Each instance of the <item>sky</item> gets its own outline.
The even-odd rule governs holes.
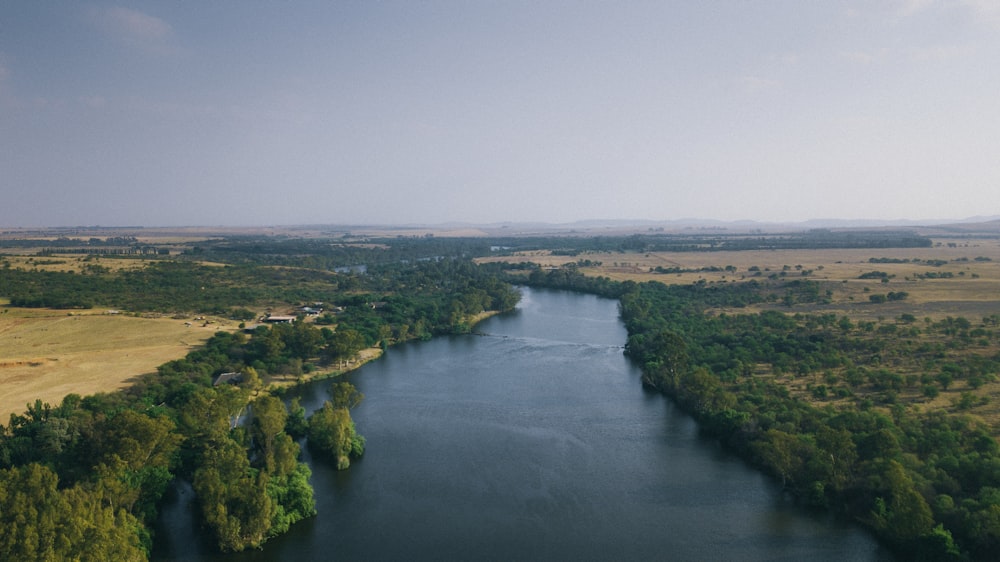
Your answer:
[[[1000,215],[1000,2],[992,0],[718,1],[477,0],[371,1],[54,2],[0,1],[0,227],[347,224],[414,224],[701,219],[779,221],[819,219],[944,220]]]

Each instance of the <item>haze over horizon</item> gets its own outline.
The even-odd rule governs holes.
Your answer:
[[[0,5],[0,223],[9,227],[104,225],[412,224],[704,219],[729,221],[798,222],[816,218],[945,221],[1000,214],[1000,3],[983,0],[894,0],[789,2],[400,2],[205,3],[9,2]]]

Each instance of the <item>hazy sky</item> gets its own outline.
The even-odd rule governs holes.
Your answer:
[[[627,2],[538,0],[213,2],[0,2],[0,226],[118,225],[240,225],[322,223],[412,223],[700,218],[798,221],[813,218],[949,219],[1000,214],[1000,2],[992,0],[726,1]]]

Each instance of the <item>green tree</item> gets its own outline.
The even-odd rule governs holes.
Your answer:
[[[885,533],[889,538],[902,544],[906,544],[930,533],[934,522],[930,508],[923,496],[916,490],[913,482],[902,465],[894,460],[890,460],[885,464],[883,479],[887,500],[878,496],[872,515],[875,527]]]
[[[245,450],[237,443],[229,438],[205,449],[200,465],[194,475],[193,485],[206,526],[213,532],[219,549],[224,552],[238,551],[259,546],[266,540],[276,508],[267,492],[268,477],[265,472],[251,469]]]
[[[274,396],[266,395],[255,400],[251,405],[252,419],[250,426],[250,431],[260,464],[270,473],[275,472],[275,455],[278,441],[280,436],[287,436],[285,429],[287,417],[287,412],[282,401]]]
[[[350,382],[338,382],[331,385],[331,391],[332,403],[334,408],[341,408],[352,409],[358,405],[364,399],[364,395],[358,391]]]
[[[122,509],[117,510],[107,505],[97,496],[79,485],[63,490],[58,489],[58,476],[48,468],[37,464],[29,464],[22,467],[0,471],[0,560],[63,560],[100,561],[108,560],[139,561],[148,558],[141,540],[143,527],[139,521]]]
[[[321,453],[334,459],[339,470],[349,468],[351,456],[357,457],[363,454],[365,442],[363,437],[357,433],[348,409],[344,407],[335,407],[332,402],[326,401],[321,409],[317,410],[309,419],[308,443]]]

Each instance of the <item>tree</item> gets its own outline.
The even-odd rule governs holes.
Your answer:
[[[276,397],[268,395],[259,398],[251,404],[252,420],[249,427],[254,446],[258,453],[259,463],[270,473],[275,471],[275,459],[276,443],[280,436],[286,436],[285,429],[287,417],[287,412],[282,401]]]
[[[128,409],[113,416],[100,421],[95,426],[94,435],[90,442],[93,465],[98,478],[98,490],[106,505],[123,508],[146,521],[151,521],[156,515],[156,504],[160,499],[173,478],[170,470],[175,463],[182,439],[173,422],[165,416],[151,417]]]
[[[264,385],[257,370],[253,367],[247,366],[242,371],[242,380],[240,383],[240,387],[250,391],[255,397],[260,391]]]
[[[338,329],[333,335],[331,340],[327,347],[327,351],[330,356],[339,360],[350,360],[365,346],[364,337],[360,332],[352,329]]]
[[[64,490],[58,489],[58,476],[49,468],[36,464],[29,464],[22,467],[0,471],[0,560],[112,560],[133,561],[146,560],[147,554],[140,540],[141,523],[126,512],[106,505],[97,495],[78,485]]]
[[[364,453],[365,439],[357,433],[354,424],[347,407],[337,407],[330,401],[325,401],[322,408],[313,413],[309,420],[308,440],[309,444],[321,453],[334,459],[338,469],[342,470],[348,468],[350,464],[350,457],[357,457]]]
[[[306,409],[301,405],[301,401],[299,397],[294,397],[288,407],[289,414],[286,420],[286,431],[292,438],[297,439],[306,436],[308,428],[308,422],[306,418]]]
[[[800,471],[804,461],[798,441],[794,435],[775,429],[766,431],[764,438],[754,443],[754,449],[760,461],[781,477],[783,488]]]
[[[205,523],[215,536],[219,549],[224,552],[240,551],[250,547],[257,547],[266,540],[276,508],[267,492],[268,476],[264,471],[252,470],[244,450],[239,444],[230,439],[225,439],[204,451],[199,467],[194,474],[193,487],[197,495]]]
[[[332,403],[334,408],[341,408],[352,409],[358,405],[364,399],[364,395],[358,391],[350,382],[338,382],[331,385],[331,389]]]
[[[903,543],[911,541],[930,533],[934,522],[930,508],[923,496],[915,489],[914,484],[901,464],[894,460],[889,460],[885,466],[883,480],[888,502],[882,497],[876,498],[875,507],[872,512],[875,527],[884,532],[890,539]]]

